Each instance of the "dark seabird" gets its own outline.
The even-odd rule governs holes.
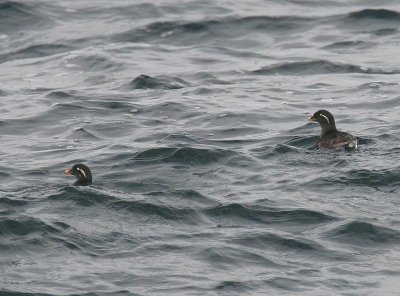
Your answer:
[[[337,131],[334,118],[332,114],[326,110],[319,110],[312,116],[308,118],[309,121],[318,122],[321,126],[322,130],[320,140],[316,143],[317,148],[330,148],[328,149],[343,147],[347,149],[353,149],[357,148],[358,144],[357,138],[350,134],[345,132]]]
[[[82,164],[75,164],[72,168],[66,169],[64,170],[65,174],[70,175],[74,175],[77,179],[77,181],[73,184],[76,186],[86,186],[92,184],[92,175],[90,170],[86,165]]]

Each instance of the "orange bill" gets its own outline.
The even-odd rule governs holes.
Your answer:
[[[316,121],[316,118],[313,116],[311,116],[307,118],[309,119],[307,120],[312,121]]]
[[[68,175],[73,175],[72,169],[70,168],[66,169],[65,168],[64,173]]]

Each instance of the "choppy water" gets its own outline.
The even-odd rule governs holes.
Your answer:
[[[0,295],[398,295],[400,271],[399,129],[400,94],[400,5],[397,0],[374,1],[349,1],[228,1],[40,1],[0,2]],[[339,129],[358,135],[361,148],[355,152],[313,150],[319,136],[320,126],[307,123],[307,114],[322,108],[330,110],[335,116]],[[63,174],[63,169],[81,161],[91,167],[94,177],[93,187],[72,187],[73,179]]]

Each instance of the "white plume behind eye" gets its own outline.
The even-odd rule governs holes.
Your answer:
[[[321,114],[319,115],[323,117],[327,120],[328,124],[330,124],[330,122],[327,116],[323,114]]]
[[[78,168],[76,169],[81,172],[85,178],[87,177],[85,173],[82,169]]]

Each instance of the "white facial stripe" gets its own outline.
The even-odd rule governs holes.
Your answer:
[[[323,114],[321,114],[319,115],[323,117],[327,120],[328,124],[330,124],[330,122],[327,116]]]
[[[82,169],[78,168],[76,169],[81,172],[86,179],[86,174],[85,173]]]

